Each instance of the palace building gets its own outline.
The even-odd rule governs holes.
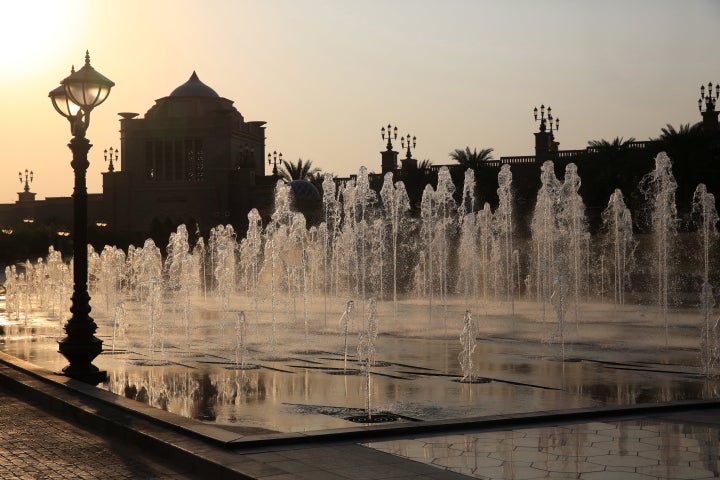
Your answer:
[[[119,166],[111,165],[103,174],[102,193],[88,195],[88,218],[90,226],[101,225],[114,235],[132,242],[140,242],[148,236],[165,239],[182,222],[192,231],[198,229],[204,233],[219,224],[245,225],[249,210],[254,207],[262,212],[270,210],[277,176],[265,175],[265,121],[247,121],[230,100],[219,95],[193,72],[189,79],[166,96],[159,99],[144,115],[126,112],[120,113],[120,151]],[[27,185],[15,204],[0,205],[0,225],[16,225],[24,221],[67,226],[72,225],[72,197],[60,197],[37,200]]]

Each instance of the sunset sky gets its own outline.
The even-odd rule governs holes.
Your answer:
[[[416,159],[429,159],[435,164],[451,163],[447,154],[456,148],[495,148],[495,156],[533,154],[533,106],[550,105],[561,122],[557,139],[563,149],[585,148],[588,140],[636,137],[639,141],[658,136],[663,126],[699,122],[697,103],[701,83],[720,82],[720,3],[716,0],[497,1],[471,0],[261,0],[124,0],[120,2],[80,0],[26,1],[3,5],[3,27],[0,31],[2,130],[0,202],[14,202],[21,187],[16,173],[27,168],[36,174],[31,189],[40,198],[71,195],[72,181],[69,123],[54,111],[46,94],[70,73],[71,65],[82,66],[85,50],[89,48],[93,67],[116,83],[108,100],[94,111],[87,135],[94,147],[90,152],[89,192],[100,192],[104,148],[120,146],[118,112],[145,112],[159,99],[187,80],[193,71],[221,96],[232,100],[245,119],[267,121],[267,149],[282,151],[285,158],[310,160],[323,170],[342,175],[356,172],[361,165],[380,171],[381,125],[396,124],[400,133],[417,136]]]

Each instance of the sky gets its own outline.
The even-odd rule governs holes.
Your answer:
[[[606,0],[599,2],[568,0],[381,0],[122,0],[64,0],[60,2],[24,0],[3,5],[4,26],[0,31],[0,103],[4,109],[0,119],[0,203],[14,202],[22,188],[17,173],[26,169],[35,172],[31,190],[40,198],[71,195],[73,184],[69,123],[55,112],[47,95],[74,67],[81,68],[87,48],[94,68],[116,83],[107,101],[93,111],[87,135],[92,144],[87,181],[89,193],[102,192],[103,149],[120,146],[118,112],[143,113],[196,72],[201,80],[233,103],[247,121],[266,120],[266,151],[282,151],[284,158],[309,160],[324,171],[345,176],[365,165],[371,171],[380,172],[381,127],[389,123],[418,138],[414,158],[440,164],[452,163],[448,154],[456,148],[494,148],[494,157],[534,154],[532,108],[550,104],[561,125],[556,137],[562,149],[582,149],[590,139],[634,138],[642,140],[658,136],[666,123],[674,126],[701,121],[697,106],[700,84],[720,82],[720,3],[716,0]]]

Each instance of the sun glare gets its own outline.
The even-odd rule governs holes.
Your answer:
[[[67,37],[72,27],[67,21],[68,15],[56,4],[48,2],[24,2],[20,1],[3,5],[3,21],[0,30],[0,60],[2,64],[0,71],[0,80],[16,80],[25,78],[32,75],[53,59],[66,44]]]

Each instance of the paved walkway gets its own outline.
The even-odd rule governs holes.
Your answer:
[[[0,387],[0,479],[7,479],[164,479],[195,479],[200,477],[179,470],[165,460],[131,445],[122,444],[111,436],[102,436],[72,424],[44,411],[34,402],[16,397]]]

